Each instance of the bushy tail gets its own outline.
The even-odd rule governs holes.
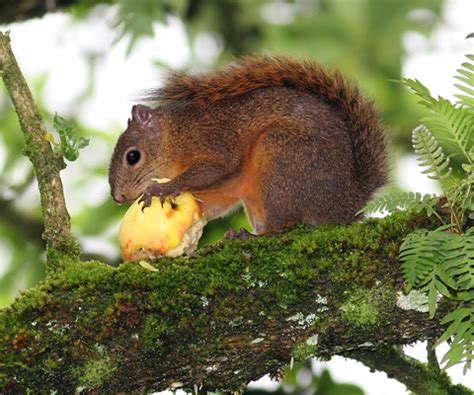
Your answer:
[[[147,98],[163,104],[185,101],[201,105],[240,95],[261,88],[281,86],[310,91],[336,108],[345,119],[351,134],[357,177],[367,195],[387,182],[387,140],[385,132],[379,120],[377,111],[373,103],[364,98],[357,87],[346,80],[338,71],[331,73],[321,65],[308,61],[298,62],[290,58],[282,57],[261,57],[248,57],[214,74],[186,74],[170,73],[164,87],[150,92]]]

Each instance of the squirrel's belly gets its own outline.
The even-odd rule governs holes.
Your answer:
[[[252,175],[245,170],[239,177],[216,188],[193,192],[195,196],[199,201],[202,209],[207,219],[211,219],[225,215],[231,210],[236,207],[239,202],[254,198],[255,189]]]
[[[202,210],[205,216],[208,220],[218,217],[224,216],[238,204],[241,198],[240,197],[235,189],[224,186],[224,187],[213,189],[198,191],[193,193],[196,198],[199,202]]]

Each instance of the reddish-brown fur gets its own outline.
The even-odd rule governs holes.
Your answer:
[[[132,200],[143,192],[153,195],[191,190],[198,197],[208,218],[224,214],[241,200],[258,233],[272,233],[299,223],[347,223],[354,219],[354,214],[387,179],[386,160],[386,138],[373,104],[362,97],[356,87],[344,80],[338,71],[332,74],[319,65],[309,62],[298,63],[290,58],[244,58],[241,62],[211,75],[171,74],[164,87],[150,93],[148,98],[156,101],[157,109],[149,110],[151,122],[147,124],[135,116],[118,142],[110,168],[110,182],[116,200]],[[145,159],[132,168],[122,159],[131,146],[139,149]],[[150,177],[164,177],[174,178],[166,187],[151,186]]]

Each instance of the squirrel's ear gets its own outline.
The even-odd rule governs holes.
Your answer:
[[[153,110],[150,108],[146,106],[142,105],[138,104],[140,105],[134,105],[132,108],[132,119],[138,123],[144,126],[150,127],[152,124],[153,114]]]

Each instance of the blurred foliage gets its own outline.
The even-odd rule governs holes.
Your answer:
[[[366,0],[356,1],[334,0],[323,0],[319,2],[299,2],[300,6],[295,8],[294,20],[289,24],[282,26],[265,24],[266,49],[270,52],[282,52],[296,56],[307,56],[329,65],[337,67],[350,76],[370,95],[375,98],[383,113],[383,117],[389,128],[392,138],[396,144],[402,144],[405,149],[410,149],[410,131],[417,123],[419,111],[406,89],[389,80],[400,79],[405,52],[402,43],[403,32],[412,31],[427,34],[439,21],[442,2],[438,0],[400,0],[396,1]]]
[[[402,86],[387,81],[401,78],[402,63],[405,53],[402,36],[407,31],[428,35],[440,20],[443,0],[298,0],[276,1],[228,0],[170,0],[157,2],[153,0],[118,0],[119,12],[115,25],[120,31],[119,39],[129,34],[129,51],[142,36],[153,36],[153,25],[157,20],[165,24],[169,15],[175,15],[185,22],[191,43],[199,38],[202,33],[209,33],[222,44],[223,50],[217,64],[226,64],[236,56],[263,50],[267,52],[310,58],[331,66],[336,66],[356,80],[358,84],[377,100],[394,139],[406,149],[410,149],[409,131],[415,126],[420,114],[412,98]]]
[[[409,149],[411,132],[421,114],[415,100],[401,85],[389,81],[401,79],[402,63],[406,54],[402,38],[407,31],[428,35],[440,20],[442,0],[284,0],[277,1],[229,0],[111,0],[104,1],[80,0],[68,9],[78,24],[85,24],[99,2],[102,7],[116,7],[116,16],[113,25],[116,41],[126,40],[129,54],[143,38],[153,37],[155,23],[168,23],[170,14],[180,18],[184,23],[192,55],[184,68],[189,70],[218,67],[231,61],[237,56],[262,51],[268,53],[310,58],[330,66],[336,66],[358,83],[379,105],[397,151]],[[32,286],[44,276],[43,259],[43,243],[39,236],[42,223],[38,197],[30,165],[22,154],[23,140],[16,116],[2,84],[0,84],[0,307],[9,304],[18,290]],[[106,185],[109,158],[98,147],[107,147],[110,154],[118,133],[87,128],[81,121],[80,105],[94,96],[97,77],[96,70],[107,54],[83,51],[88,63],[88,87],[78,95],[66,116],[79,131],[79,135],[91,139],[91,145],[82,151],[78,161],[68,167],[62,175],[71,187],[66,192],[66,200],[80,200],[82,204],[72,211],[73,233],[80,238],[86,257],[97,255],[109,263],[117,264],[119,260],[116,239],[118,224],[127,207],[117,205],[107,196],[95,193]],[[305,363],[300,369],[291,370],[275,394],[297,393],[326,394],[361,394],[357,387],[334,383],[327,371],[315,376]],[[228,229],[250,228],[241,209],[208,224],[200,245],[218,241]],[[44,97],[48,78],[47,74],[35,81],[28,81],[47,125],[51,126],[55,109],[46,107]],[[204,37],[212,40],[219,51],[217,58],[208,59],[197,43]],[[297,380],[297,375],[311,375],[311,380]],[[248,389],[247,394],[269,393]],[[104,155],[98,160],[87,160],[98,155]]]
[[[265,394],[284,395],[290,394],[313,395],[364,395],[364,391],[357,386],[351,384],[337,383],[333,380],[328,370],[324,369],[320,374],[315,373],[311,366],[311,361],[307,361],[295,365],[293,369],[286,371],[283,378],[280,382],[278,387],[274,391],[259,389],[248,389],[243,393],[246,395],[261,395]]]

